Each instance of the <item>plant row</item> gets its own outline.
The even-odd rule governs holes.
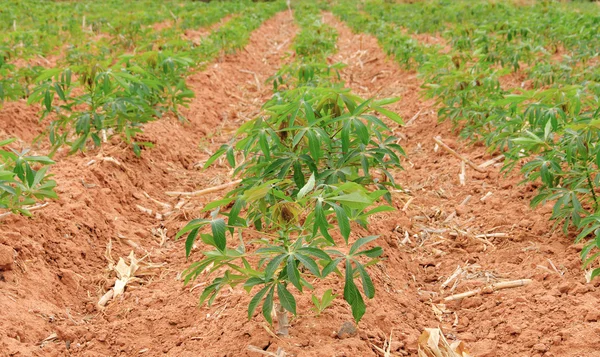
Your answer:
[[[27,62],[29,57],[47,55],[49,51],[41,51],[40,47],[59,52],[58,67],[77,67],[98,65],[109,68],[123,58],[155,58],[159,52],[177,53],[181,58],[197,53],[202,54],[220,49],[199,35],[193,35],[197,29],[211,25],[230,14],[239,12],[251,6],[249,2],[242,1],[216,2],[209,4],[204,3],[188,2],[179,7],[174,1],[172,10],[164,4],[154,12],[145,7],[145,2],[121,3],[121,7],[128,9],[135,5],[133,13],[119,12],[118,16],[113,16],[113,11],[106,13],[107,6],[95,13],[88,13],[96,8],[83,7],[78,2],[60,10],[56,18],[43,19],[35,17],[37,28],[7,31],[7,37],[0,46],[0,102],[28,97],[37,77],[46,68],[42,57],[34,61],[43,65],[24,65],[20,62]],[[28,37],[28,41],[16,35],[21,32],[28,34],[35,33],[40,35]],[[74,17],[79,24],[73,28],[65,27]],[[154,28],[158,21],[166,22],[164,26]],[[72,18],[70,12],[83,12]],[[26,1],[21,10],[29,9]],[[79,23],[84,17],[88,21],[83,24]],[[53,26],[49,30],[47,22],[51,22]],[[154,2],[150,9],[158,6]],[[64,17],[69,11],[69,18]],[[207,60],[205,55],[200,60]]]
[[[252,318],[259,306],[265,319],[272,323],[272,312],[278,316],[279,333],[287,334],[287,313],[298,314],[296,295],[307,290],[317,290],[317,284],[326,279],[343,281],[343,298],[350,305],[353,317],[358,323],[367,309],[363,298],[374,298],[375,288],[366,268],[376,263],[383,253],[380,247],[370,245],[377,237],[358,237],[353,232],[355,225],[366,226],[369,215],[393,209],[379,201],[391,198],[387,188],[396,186],[389,170],[400,167],[400,156],[404,154],[379,114],[401,124],[400,117],[383,107],[397,99],[366,100],[354,95],[339,78],[340,64],[328,65],[327,58],[335,49],[337,34],[334,29],[320,22],[320,8],[313,1],[295,5],[294,13],[301,30],[294,41],[295,61],[281,69],[273,78],[274,94],[264,105],[260,115],[242,125],[231,142],[223,145],[206,163],[207,168],[217,160],[225,160],[234,168],[233,177],[241,178],[241,183],[219,200],[209,203],[204,210],[211,212],[209,219],[193,219],[176,236],[186,236],[186,254],[190,256],[198,240],[210,250],[202,250],[202,259],[191,264],[183,275],[186,283],[199,277],[212,280],[201,293],[200,302],[212,303],[223,288],[241,286],[253,295],[248,308],[248,317]],[[329,289],[320,296],[313,292],[312,300],[318,314],[338,296]]]
[[[136,154],[140,156],[142,148],[153,144],[136,141],[136,135],[142,131],[144,123],[157,119],[167,113],[174,113],[184,120],[178,109],[181,105],[185,105],[194,93],[185,84],[186,76],[223,53],[228,53],[242,48],[248,40],[250,33],[265,20],[284,8],[283,3],[257,4],[211,33],[198,44],[176,52],[167,49],[143,52],[133,55],[122,56],[117,60],[107,57],[106,61],[63,68],[55,68],[44,70],[36,76],[28,96],[29,103],[40,103],[42,108],[41,117],[50,121],[48,129],[42,136],[47,135],[52,145],[50,156],[63,145],[69,145],[71,153],[93,146],[99,146],[113,136],[119,136],[132,147]],[[52,162],[51,158],[28,155],[28,151],[0,150],[0,209],[29,214],[27,208],[39,200],[56,197],[52,188],[56,185],[47,171]],[[0,93],[6,82],[0,76]],[[8,146],[14,140],[4,140],[1,146]],[[224,14],[224,10],[217,10],[215,17]],[[232,6],[224,3],[223,8],[228,10]]]
[[[437,100],[440,107],[438,114],[441,120],[451,120],[462,136],[474,141],[484,141],[491,149],[503,152],[506,158],[504,169],[509,170],[520,165],[526,181],[538,183],[538,193],[530,203],[535,206],[548,202],[554,202],[552,219],[562,223],[566,233],[570,226],[580,231],[577,241],[591,237],[582,253],[585,267],[595,261],[597,253],[589,254],[600,246],[600,215],[597,193],[600,182],[600,146],[598,142],[600,131],[599,68],[585,63],[597,41],[597,36],[580,36],[576,42],[568,41],[576,32],[585,34],[599,19],[592,14],[578,15],[579,23],[573,19],[573,13],[566,13],[567,22],[550,20],[557,18],[555,10],[548,10],[543,17],[537,7],[524,7],[508,12],[509,5],[487,3],[474,7],[473,16],[464,16],[461,23],[447,29],[446,36],[452,45],[449,51],[437,46],[424,46],[407,34],[401,26],[430,20],[429,5],[389,5],[374,1],[366,3],[364,9],[359,9],[354,2],[339,2],[334,11],[356,31],[365,31],[376,36],[384,49],[407,67],[416,67],[425,84],[426,93]],[[573,55],[560,63],[548,56],[533,56],[540,64],[525,71],[532,80],[532,89],[510,88],[501,83],[509,72],[520,68],[522,59],[529,58],[533,48],[541,52],[551,41],[571,49]],[[480,11],[506,12],[506,23],[483,20]],[[532,24],[528,30],[510,38],[504,31],[505,26],[522,26]],[[551,81],[536,80],[540,66],[547,66],[550,71],[559,67],[564,69],[546,75]],[[541,33],[557,33],[557,41]],[[592,273],[592,277],[600,273],[597,267]],[[582,62],[570,61],[571,57],[579,58]],[[489,54],[492,48],[496,49],[495,56]],[[508,20],[513,14],[518,21]],[[441,19],[453,16],[444,14]]]
[[[47,132],[54,149],[66,144],[72,152],[83,151],[90,145],[99,146],[111,136],[120,135],[139,156],[142,148],[152,144],[135,141],[135,135],[142,131],[143,124],[161,117],[166,113],[172,113],[185,120],[179,111],[180,106],[185,106],[194,93],[186,87],[185,79],[191,71],[216,58],[221,54],[231,52],[243,47],[252,32],[265,20],[284,7],[281,3],[258,4],[222,26],[203,39],[200,45],[174,51],[167,49],[144,52],[138,55],[121,56],[116,64],[109,65],[98,62],[65,68],[55,68],[43,71],[37,79],[38,84],[33,89],[28,102],[42,104],[42,119],[53,114],[57,119],[52,120]]]

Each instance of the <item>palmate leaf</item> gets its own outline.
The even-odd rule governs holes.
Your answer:
[[[300,253],[295,253],[294,256],[297,260],[305,266],[313,275],[317,277],[321,277],[321,274],[318,266],[316,262],[311,258]]]
[[[226,248],[226,222],[222,219],[218,219],[211,221],[211,228],[214,241],[216,246],[220,251],[224,252]]]
[[[367,296],[370,300],[374,297],[375,293],[375,288],[373,283],[370,277],[363,266],[355,260],[356,267],[360,274],[364,292],[366,297]]]
[[[341,233],[347,245],[350,233],[350,224],[349,219],[346,213],[343,208],[338,205],[334,204],[331,204],[336,214],[338,225]]]
[[[344,290],[344,299],[348,302],[351,307],[352,312],[354,319],[357,323],[362,319],[362,317],[366,311],[366,306],[359,291],[354,282],[353,274],[353,270],[350,259],[346,259],[346,264],[345,283]]]
[[[302,285],[300,282],[300,273],[296,265],[296,260],[295,260],[293,255],[290,255],[287,260],[286,269],[287,273],[287,277],[292,284],[301,292],[303,291]]]
[[[265,295],[269,290],[271,288],[272,290],[272,286],[266,286],[260,290],[259,291],[251,300],[248,307],[248,319],[250,320],[253,316],[255,310],[258,305],[262,300]]]
[[[272,319],[272,312],[273,308],[274,292],[275,287],[273,284],[270,289],[263,303],[262,310],[263,315],[266,321],[267,320],[271,326],[273,322]]]
[[[283,308],[295,315],[296,315],[296,301],[293,295],[289,291],[283,283],[277,283],[277,292],[279,300]]]

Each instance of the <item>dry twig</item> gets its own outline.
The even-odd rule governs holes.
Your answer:
[[[447,145],[438,137],[434,137],[433,140],[441,147],[450,153],[457,158],[461,160],[475,170],[479,172],[485,172],[485,170],[476,165],[471,161],[469,159],[458,153]]]
[[[230,186],[233,186],[240,183],[241,181],[242,180],[237,180],[228,183],[196,191],[188,192],[170,191],[164,193],[170,196],[179,196],[192,197],[199,196],[210,193],[214,192],[219,191]]]
[[[449,296],[444,298],[443,301],[448,301],[461,300],[461,299],[477,295],[481,293],[490,293],[499,290],[503,289],[519,287],[528,285],[533,281],[530,279],[519,279],[521,280],[507,281],[489,285],[482,288],[477,289],[462,293]]]

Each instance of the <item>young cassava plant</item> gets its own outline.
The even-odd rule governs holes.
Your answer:
[[[33,205],[36,201],[48,198],[58,198],[54,190],[56,183],[47,172],[53,161],[44,156],[36,156],[26,155],[30,152],[27,150],[20,152],[10,149],[6,150],[2,148],[8,145],[16,139],[9,139],[0,141],[0,208],[14,213],[20,213],[27,216],[31,215],[28,206]]]
[[[264,107],[263,114],[241,126],[236,135],[237,140],[223,146],[207,161],[206,166],[224,157],[242,179],[240,184],[222,199],[208,204],[204,209],[212,211],[211,219],[194,219],[178,233],[177,238],[187,234],[186,251],[188,257],[197,238],[214,249],[203,252],[205,258],[192,264],[184,273],[186,284],[204,272],[217,275],[201,294],[200,301],[212,303],[222,287],[242,285],[248,292],[255,291],[248,308],[248,318],[252,317],[260,304],[265,320],[271,322],[275,301],[280,333],[287,334],[287,313],[297,314],[295,292],[312,289],[314,283],[333,275],[344,279],[343,299],[350,305],[354,319],[359,322],[367,309],[363,297],[374,298],[375,288],[366,268],[377,262],[383,251],[380,247],[369,247],[376,236],[362,237],[351,242],[351,221],[366,227],[369,215],[393,209],[387,205],[372,206],[383,198],[391,199],[387,188],[394,185],[389,168],[400,167],[401,148],[396,143],[397,139],[388,135],[389,127],[373,113],[379,113],[400,123],[400,117],[382,107],[396,100],[363,100],[330,79],[332,69],[327,66],[303,64],[297,67],[286,68],[275,77],[275,95]],[[334,230],[338,231],[343,242],[334,238]],[[232,249],[234,238],[240,243]]]

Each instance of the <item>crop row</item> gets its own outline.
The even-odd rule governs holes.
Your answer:
[[[484,2],[468,9],[464,1],[451,5],[440,1],[437,8],[432,4],[392,5],[370,0],[361,9],[354,2],[340,1],[333,10],[356,31],[365,31],[377,37],[383,48],[405,66],[417,69],[423,81],[427,95],[437,99],[440,108],[438,113],[440,120],[450,120],[466,139],[485,142],[492,150],[501,151],[506,158],[504,169],[509,170],[519,165],[526,181],[539,182],[538,193],[531,201],[533,207],[550,201],[554,203],[552,219],[562,223],[566,233],[571,226],[581,232],[577,240],[587,239],[591,233],[595,238],[587,242],[582,254],[585,267],[594,262],[597,254],[588,254],[600,246],[600,213],[597,192],[600,185],[600,102],[600,66],[591,59],[598,56],[597,32],[600,20],[593,12],[581,14],[567,11],[563,14],[559,5],[550,5],[546,8],[528,7],[515,8],[510,5]],[[405,25],[412,31],[443,31],[450,48],[423,45],[406,32]],[[530,84],[511,88],[502,83],[511,71],[524,72]],[[562,61],[547,53],[551,46],[565,48],[566,53]],[[499,18],[484,17],[480,15],[486,12],[496,13]],[[438,14],[441,22],[430,24],[432,17]],[[443,8],[444,15],[440,15],[442,2],[452,8]],[[591,272],[592,277],[600,273],[597,267]]]
[[[106,68],[132,58],[156,58],[158,53],[177,53],[179,57],[199,56],[198,62],[211,60],[210,56],[221,49],[217,42],[218,38],[207,39],[205,34],[198,33],[197,29],[214,24],[229,14],[234,14],[253,7],[250,2],[241,1],[208,4],[204,3],[186,2],[184,6],[164,4],[155,12],[148,9],[143,2],[126,3],[120,4],[125,10],[135,5],[132,15],[125,12],[113,17],[106,13],[107,6],[97,13],[88,13],[95,8],[84,7],[80,3],[63,9],[58,3],[48,2],[60,8],[57,17],[43,22],[39,19],[35,23],[36,27],[7,31],[4,40],[0,39],[0,101],[27,98],[40,72],[53,64],[43,62],[46,55],[59,51],[58,66],[78,67],[98,65]],[[69,11],[77,13],[72,17],[64,18]],[[77,20],[77,25],[68,25],[73,19]],[[156,2],[152,2],[150,9],[157,7]],[[28,9],[26,1],[21,10]],[[25,66],[23,61],[33,63]],[[34,11],[32,18],[37,18]]]
[[[380,247],[366,247],[378,237],[355,237],[352,233],[353,222],[366,227],[369,215],[393,209],[386,205],[372,206],[382,200],[391,198],[387,188],[395,186],[389,169],[399,167],[402,150],[377,113],[401,124],[400,117],[383,107],[398,99],[366,100],[353,94],[339,79],[340,64],[328,65],[327,58],[335,49],[337,31],[320,22],[320,10],[316,3],[305,2],[294,7],[295,18],[301,29],[294,42],[295,61],[281,69],[273,78],[274,94],[264,105],[260,115],[242,125],[231,142],[222,146],[206,163],[207,167],[220,158],[225,158],[234,169],[233,176],[241,178],[241,183],[219,200],[209,203],[204,211],[212,211],[210,219],[194,219],[178,233],[178,237],[186,235],[186,251],[189,256],[197,239],[214,249],[202,253],[204,258],[192,264],[184,273],[185,281],[216,275],[203,291],[200,301],[211,304],[223,287],[241,285],[249,292],[255,289],[247,312],[251,319],[260,304],[265,320],[272,322],[271,315],[275,305],[280,334],[287,334],[288,313],[297,314],[296,294],[318,288],[313,285],[323,280],[343,280],[343,298],[350,305],[354,318],[358,323],[367,309],[363,297],[374,298],[375,288],[366,268],[377,262],[383,251]],[[330,288],[320,296],[313,293],[312,298],[317,314],[330,305],[336,296]],[[386,175],[383,180],[377,175],[382,172]]]
[[[251,32],[265,20],[284,8],[285,4],[278,2],[252,5],[246,11],[204,37],[199,44],[173,50],[165,48],[121,57],[117,60],[107,53],[103,59],[92,63],[46,69],[37,75],[28,91],[28,102],[41,104],[41,119],[47,118],[49,122],[48,130],[42,135],[48,137],[52,145],[50,157],[63,145],[69,146],[72,153],[94,146],[99,146],[113,136],[120,136],[139,156],[144,147],[152,144],[136,141],[136,134],[142,131],[144,123],[157,119],[168,113],[173,113],[183,120],[178,108],[187,104],[194,93],[186,87],[185,79],[190,73],[217,58],[220,54],[233,52],[243,47],[247,42]],[[53,162],[49,157],[30,156],[27,151],[21,152],[6,148],[13,140],[5,140],[0,143],[0,208],[11,212],[29,214],[28,210],[36,201],[56,197],[53,188],[56,184],[48,173],[48,168]],[[216,3],[211,6],[215,20],[235,7],[248,6],[244,4]],[[4,77],[0,77],[0,88],[3,83]]]

